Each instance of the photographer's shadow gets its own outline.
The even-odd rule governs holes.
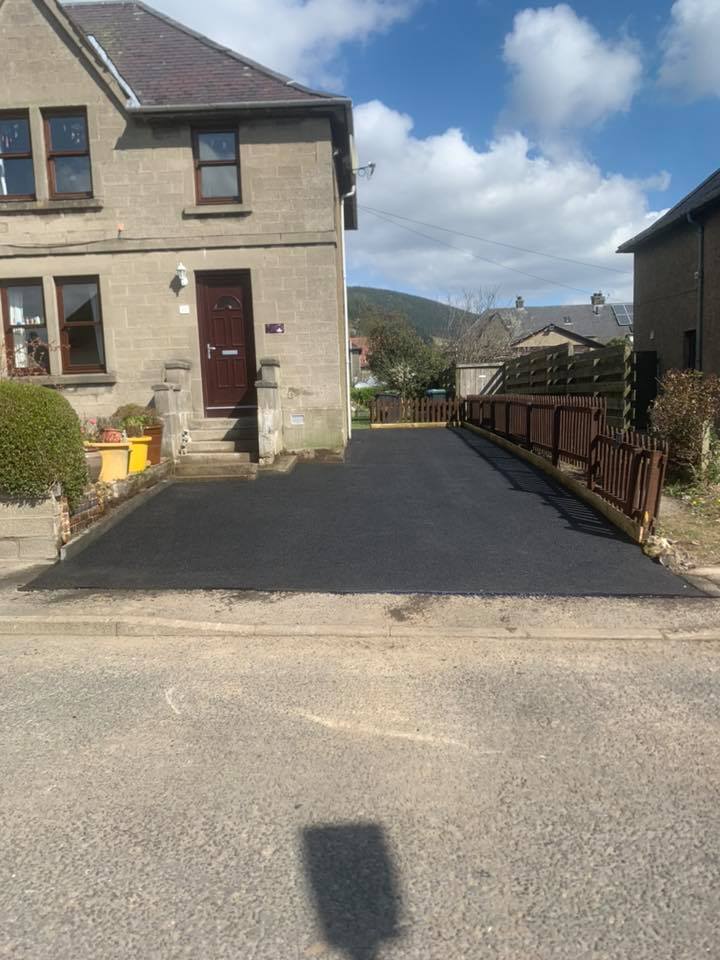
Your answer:
[[[375,824],[341,824],[306,828],[302,833],[304,870],[326,943],[345,952],[349,960],[374,960],[383,941],[399,938],[400,895],[390,853],[382,828]]]

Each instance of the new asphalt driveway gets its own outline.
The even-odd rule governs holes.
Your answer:
[[[220,588],[289,591],[589,595],[693,595],[694,589],[651,560],[599,515],[529,465],[491,443],[469,433],[438,429],[373,431],[356,433],[345,464],[304,463],[289,475],[266,475],[252,483],[233,481],[175,483],[152,498],[77,555],[44,573],[33,585],[38,588],[153,589]]]

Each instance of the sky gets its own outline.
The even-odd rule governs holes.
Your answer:
[[[150,4],[225,44],[297,80],[353,98],[359,163],[376,163],[373,177],[358,179],[359,231],[348,236],[349,281],[444,299],[466,291],[495,293],[498,303],[510,303],[521,293],[528,304],[585,302],[596,289],[621,302],[632,298],[632,256],[615,254],[618,244],[639,232],[720,166],[720,0],[587,0],[543,6],[496,0],[202,0],[150,0]]]

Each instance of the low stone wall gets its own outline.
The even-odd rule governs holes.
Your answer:
[[[0,496],[0,568],[34,562],[51,561],[57,559],[61,542],[63,505],[60,498],[52,496],[34,500],[24,500]]]
[[[63,499],[61,523],[61,544],[66,544],[103,517],[109,510],[172,475],[173,465],[171,461],[166,460],[139,473],[130,475],[124,479],[115,481],[111,484],[96,484],[73,510],[69,510],[66,500]]]
[[[0,572],[32,563],[51,562],[58,559],[62,547],[103,517],[114,507],[172,475],[173,465],[171,461],[164,462],[111,484],[97,484],[87,492],[84,498],[71,513],[66,498],[54,495],[34,500],[27,500],[0,496]]]

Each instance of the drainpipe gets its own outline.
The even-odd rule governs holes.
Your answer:
[[[342,248],[342,268],[344,323],[344,346],[346,361],[347,418],[348,430],[348,441],[352,438],[351,380],[351,361],[349,345],[349,315],[347,285],[347,272],[345,238],[345,200],[349,199],[355,195],[357,189],[355,184],[349,191],[340,197],[340,227],[341,233],[340,240]]]
[[[698,262],[696,274],[697,284],[696,342],[696,362],[695,366],[698,371],[703,371],[703,334],[704,312],[703,306],[704,288],[704,225],[693,218],[689,212],[686,217],[688,223],[696,227],[698,244]]]

